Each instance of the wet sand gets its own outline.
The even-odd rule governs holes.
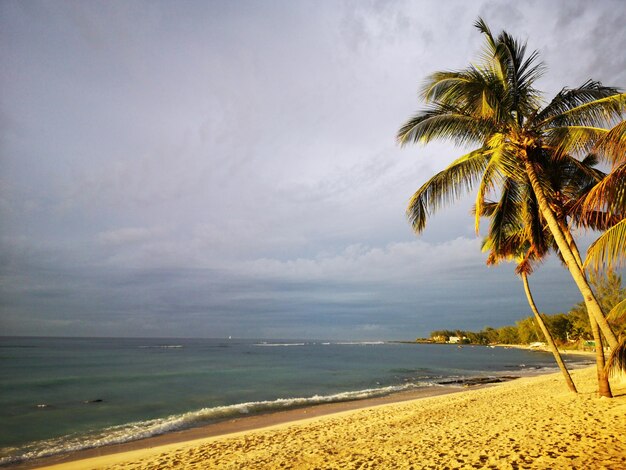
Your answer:
[[[67,462],[48,468],[67,469],[93,469],[97,468],[130,469],[184,468],[253,469],[288,468],[297,469],[420,468],[569,469],[626,469],[626,381],[612,382],[616,399],[601,399],[596,396],[595,367],[573,371],[573,377],[581,393],[575,395],[568,391],[559,373],[522,379],[501,384],[471,389],[459,393],[397,402],[398,397],[386,397],[391,402],[356,402],[315,407],[269,415],[275,422],[256,417],[224,423],[221,432],[231,433],[211,436],[205,428],[180,433],[181,442],[166,441],[174,435],[133,443],[142,447],[97,457]],[[367,407],[347,411],[344,405]]]

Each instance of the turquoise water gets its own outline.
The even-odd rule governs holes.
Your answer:
[[[483,347],[405,344],[380,342],[363,343],[285,340],[187,339],[34,338],[0,338],[0,456],[0,463],[4,463],[147,437],[242,415],[325,402],[358,399],[423,387],[440,386],[442,382],[494,376],[517,375],[554,367],[551,354],[521,350]]]

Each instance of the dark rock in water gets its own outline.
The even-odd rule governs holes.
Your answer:
[[[498,377],[482,377],[466,378],[445,380],[437,382],[440,385],[461,385],[467,387],[478,385],[506,382],[512,380],[517,379],[517,376],[500,376]]]
[[[97,403],[105,402],[104,401],[103,399],[95,399],[93,400],[87,400],[82,403],[88,404]]]

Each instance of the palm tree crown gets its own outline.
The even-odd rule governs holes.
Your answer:
[[[407,213],[415,231],[420,232],[424,229],[428,215],[478,186],[477,203],[477,225],[481,206],[486,194],[501,189],[505,176],[521,182],[525,180],[524,159],[528,159],[534,166],[540,166],[546,159],[572,157],[590,151],[601,136],[606,138],[609,131],[602,126],[614,124],[622,115],[626,101],[626,95],[611,87],[606,87],[595,81],[589,81],[574,89],[563,88],[548,105],[542,108],[540,94],[533,85],[546,69],[534,51],[525,59],[526,47],[504,31],[495,39],[483,20],[479,19],[475,25],[486,37],[481,66],[472,66],[460,71],[437,72],[431,75],[422,89],[422,97],[429,106],[408,120],[398,132],[397,138],[401,146],[410,143],[426,143],[436,139],[448,139],[460,145],[479,145],[476,149],[459,158],[443,171],[434,176],[416,192],[409,204]]]

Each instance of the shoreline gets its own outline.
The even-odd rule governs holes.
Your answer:
[[[387,410],[402,406],[420,408],[448,401],[482,401],[479,395],[489,394],[498,395],[499,391],[520,389],[537,382],[549,382],[559,396],[577,399],[594,397],[595,391],[584,390],[579,396],[568,393],[559,373],[554,373],[531,375],[501,383],[463,387],[442,386],[395,393],[383,397],[324,404],[231,419],[222,422],[125,443],[89,449],[26,461],[7,466],[11,468],[46,468],[73,469],[110,467],[128,461],[141,460],[155,455],[176,454],[182,449],[193,450],[235,439],[246,440],[251,436],[262,435],[272,432],[282,432],[289,428],[307,426],[324,421],[332,421],[377,410]],[[626,383],[622,383],[616,390],[619,398],[607,402],[620,403],[626,413]],[[594,366],[572,371],[576,379],[583,375],[588,383],[594,376]],[[131,468],[155,468],[159,466],[148,465]],[[533,410],[525,410],[523,415],[533,414]],[[622,422],[626,435],[626,419],[622,418]],[[490,399],[485,402],[491,408]]]
[[[530,345],[522,344],[497,344],[492,346],[500,348],[510,348],[526,350],[531,351],[536,351],[543,352],[552,353],[548,346],[538,347],[530,347]],[[562,355],[587,356],[595,358],[595,352],[576,349],[566,349],[558,348],[558,352]]]
[[[145,441],[135,449],[86,459],[60,462],[41,460],[31,467],[69,470],[108,468],[119,470],[165,468],[374,468],[560,468],[595,468],[618,469],[626,467],[626,381],[613,383],[615,399],[597,398],[594,366],[571,371],[580,393],[574,394],[568,391],[558,372],[523,378],[491,386],[481,386],[428,397],[408,397],[403,401],[373,400],[369,403],[355,402],[357,409],[338,409],[329,404],[313,408],[336,408],[326,413],[315,414],[308,408],[286,412],[296,419],[276,422],[215,436],[186,434],[187,440],[171,443],[153,443],[148,448]]]
[[[163,446],[176,445],[209,438],[220,438],[274,427],[368,408],[459,393],[491,386],[501,382],[483,384],[477,383],[463,387],[451,385],[432,386],[408,391],[395,392],[384,396],[318,404],[284,410],[263,412],[258,414],[246,415],[200,426],[118,444],[113,444],[43,457],[5,465],[4,468],[21,469],[31,469],[46,468],[94,458],[148,450]],[[507,381],[518,379],[509,377]]]
[[[557,369],[529,369],[515,373],[500,372],[488,377],[444,381],[430,386],[410,390],[394,391],[386,395],[376,397],[352,399],[342,401],[312,404],[279,410],[272,410],[240,415],[219,421],[198,426],[174,431],[115,444],[107,444],[96,447],[65,451],[55,454],[4,464],[0,467],[24,469],[40,468],[87,459],[154,448],[160,446],[182,443],[198,439],[226,436],[235,433],[247,432],[287,423],[388,404],[392,404],[473,390],[518,380],[525,377],[536,377],[553,373]]]

